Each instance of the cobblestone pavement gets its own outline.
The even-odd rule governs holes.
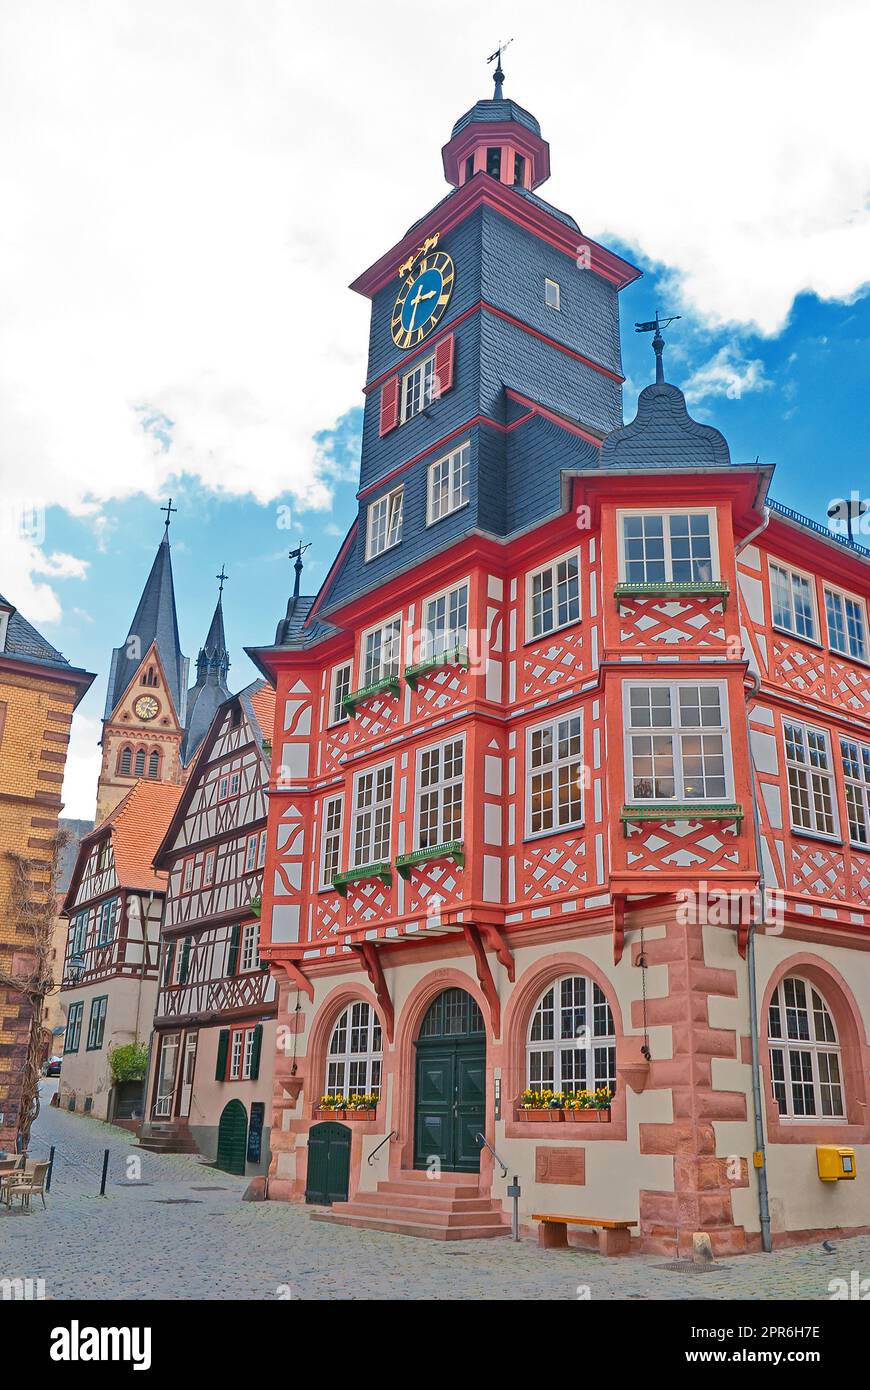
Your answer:
[[[827,1299],[830,1279],[870,1276],[870,1236],[839,1241],[831,1255],[818,1244],[729,1260],[705,1275],[662,1270],[657,1256],[604,1259],[588,1251],[540,1251],[533,1238],[442,1243],[311,1222],[310,1209],[297,1204],[240,1202],[245,1182],[184,1155],[155,1155],[139,1150],[124,1131],[47,1107],[47,1094],[34,1130],[33,1153],[47,1153],[51,1142],[58,1148],[47,1212],[37,1202],[32,1215],[0,1209],[0,1278],[43,1278],[47,1297],[61,1299],[423,1299],[611,1299],[726,1300]],[[103,1149],[111,1150],[107,1198],[98,1197]],[[129,1183],[125,1164],[131,1156],[142,1161],[141,1181]]]

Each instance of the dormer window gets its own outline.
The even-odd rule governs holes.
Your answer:
[[[501,173],[502,151],[500,147],[488,147],[486,153],[486,173],[500,181]]]
[[[546,277],[544,282],[545,298],[545,306],[555,311],[560,311],[560,287],[559,283]]]

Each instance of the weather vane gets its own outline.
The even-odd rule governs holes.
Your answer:
[[[303,566],[302,556],[311,547],[311,543],[302,543],[300,539],[299,545],[288,553],[288,558],[295,561],[294,566],[295,571],[294,594],[294,598],[298,598],[299,594],[301,577]]]
[[[167,505],[159,509],[163,512],[166,512],[166,518],[165,525],[167,532],[170,525],[171,515],[173,512],[177,513],[178,508],[172,506],[172,499],[170,498]]]
[[[228,576],[225,572],[225,567],[223,563],[222,564],[221,572],[215,576],[219,581],[219,597],[222,596],[223,587],[225,582],[228,578]]]
[[[639,322],[635,323],[635,331],[639,333],[653,332],[652,344],[656,357],[656,384],[663,384],[665,380],[662,355],[665,343],[661,333],[661,329],[680,319],[681,315],[675,315],[662,319],[657,309],[654,321]]]
[[[506,48],[514,41],[513,38],[505,42],[500,42],[497,48],[487,59],[487,65],[496,62],[496,66],[493,76],[495,87],[494,100],[501,100],[503,96],[502,87],[504,79],[504,75],[501,64],[501,57]]]

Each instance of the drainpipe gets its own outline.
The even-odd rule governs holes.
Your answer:
[[[748,982],[752,1085],[754,1117],[755,1149],[760,1158],[760,1165],[756,1170],[758,1178],[758,1194],[762,1249],[766,1253],[771,1253],[772,1247],[763,1117],[762,1079],[761,1075],[755,949],[754,943],[757,923],[750,922],[747,938],[746,954]],[[751,747],[751,735],[749,721],[749,705],[759,694],[760,680],[756,673],[750,673],[752,687],[745,697],[745,720],[750,769],[750,787],[752,802],[755,845],[759,876],[758,888],[762,917],[766,917],[766,888],[758,798]],[[765,507],[762,523],[745,538],[735,550],[735,555],[739,555],[744,548],[767,528],[770,518],[769,508]]]

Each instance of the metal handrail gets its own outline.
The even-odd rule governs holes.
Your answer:
[[[481,1142],[484,1147],[488,1150],[502,1168],[502,1177],[508,1177],[508,1169],[504,1162],[497,1153],[482,1133],[477,1133],[474,1138]]]
[[[399,1140],[399,1131],[392,1130],[377,1146],[368,1157],[367,1162],[370,1167],[374,1158],[383,1146],[393,1139]]]

